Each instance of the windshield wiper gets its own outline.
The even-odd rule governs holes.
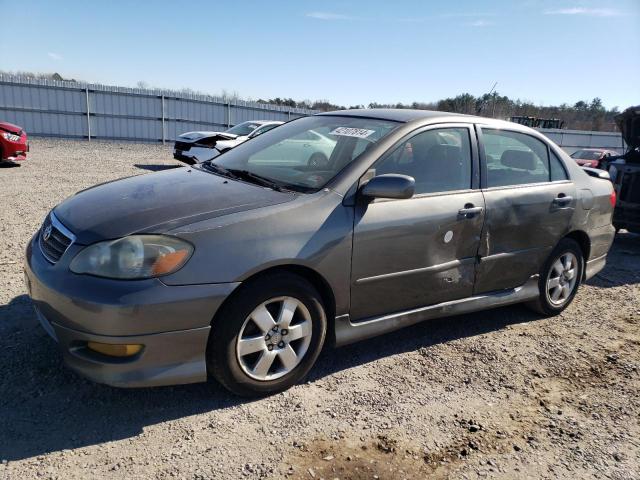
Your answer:
[[[199,164],[204,168],[213,172],[227,177],[236,179],[238,177],[230,171],[225,168],[210,161],[207,161]]]
[[[230,169],[226,171],[236,177],[270,188],[276,191],[282,192],[287,190],[283,186],[275,182],[268,178],[254,173],[247,170],[234,169]]]

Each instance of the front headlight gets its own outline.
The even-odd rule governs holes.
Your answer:
[[[13,134],[8,132],[3,132],[2,134],[4,138],[10,141],[16,142],[20,140],[20,135]]]
[[[134,235],[115,240],[102,242],[91,245],[78,253],[73,259],[70,265],[70,270],[75,273],[86,274],[115,279],[140,279],[156,277],[172,273],[180,269],[187,262],[194,250],[192,245],[185,241],[174,237],[159,235]]]

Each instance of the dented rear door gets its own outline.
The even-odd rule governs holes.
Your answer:
[[[474,293],[478,294],[521,286],[533,275],[538,274],[551,251],[562,237],[567,234],[575,209],[576,201],[576,189],[572,180],[561,178],[555,179],[550,164],[550,153],[548,145],[537,137],[520,132],[511,132],[507,130],[479,129],[479,136],[483,177],[482,182],[486,213],[479,255]]]

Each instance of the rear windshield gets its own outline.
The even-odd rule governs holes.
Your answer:
[[[572,158],[577,159],[592,160],[596,160],[600,159],[602,155],[602,151],[583,150],[579,150],[570,155]]]
[[[398,122],[343,116],[322,116],[307,117],[292,121],[259,136],[217,157],[212,162],[229,170],[245,170],[281,185],[299,191],[312,191],[322,188],[344,168],[360,155],[399,126]]]
[[[226,133],[228,133],[240,136],[247,136],[257,129],[261,124],[253,122],[244,122],[237,125],[227,130]]]

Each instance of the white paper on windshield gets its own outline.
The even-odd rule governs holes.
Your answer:
[[[329,134],[340,136],[344,136],[362,138],[367,138],[376,131],[372,130],[358,128],[348,127],[338,127],[329,133]]]

